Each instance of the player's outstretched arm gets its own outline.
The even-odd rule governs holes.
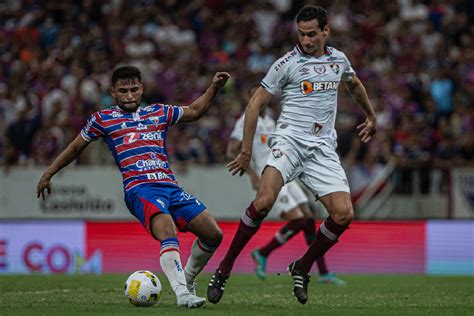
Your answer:
[[[261,87],[259,87],[251,98],[246,108],[244,124],[244,130],[241,150],[235,159],[226,165],[230,173],[234,175],[238,173],[241,177],[245,172],[248,169],[252,153],[252,145],[259,114],[270,101],[273,95],[271,94]]]
[[[361,124],[356,127],[359,131],[359,136],[362,142],[366,143],[371,140],[372,136],[376,133],[376,115],[374,110],[371,105],[365,88],[361,81],[355,76],[350,80],[345,82],[346,88],[351,95],[354,100],[360,105],[366,116],[366,120]]]
[[[207,111],[215,99],[220,89],[225,85],[227,81],[230,77],[230,74],[226,72],[217,72],[214,76],[211,84],[205,92],[205,93],[192,102],[190,105],[183,107],[184,111],[183,116],[179,122],[188,122],[195,121],[202,117]]]
[[[60,170],[66,166],[74,160],[90,143],[84,140],[80,134],[68,145],[68,147],[59,154],[59,155],[52,163],[43,174],[39,181],[37,185],[37,198],[40,198],[40,195],[45,200],[45,190],[47,190],[48,194],[51,194],[51,178]]]

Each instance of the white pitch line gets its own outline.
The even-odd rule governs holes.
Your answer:
[[[65,293],[83,291],[94,291],[98,289],[79,288],[75,288],[77,289],[59,289],[53,290],[33,291],[9,291],[8,293],[9,295],[13,294],[28,295],[36,294],[37,295],[47,294],[56,293]],[[120,290],[120,288],[112,288],[114,289],[109,288],[105,288],[101,290],[98,291],[101,291]]]

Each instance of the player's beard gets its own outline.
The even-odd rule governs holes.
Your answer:
[[[139,108],[140,102],[140,100],[139,100],[132,102],[120,102],[117,98],[116,100],[116,104],[123,110],[127,112],[137,112],[135,111]]]

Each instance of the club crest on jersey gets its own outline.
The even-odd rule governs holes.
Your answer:
[[[314,66],[313,68],[316,73],[320,75],[324,74],[326,71],[326,69],[324,65],[323,65],[319,67]]]
[[[274,158],[280,158],[282,155],[282,153],[280,149],[276,148],[275,148],[273,149],[272,150],[272,154]]]
[[[330,65],[330,68],[337,74],[339,74],[340,68],[340,66],[336,63],[334,63]]]
[[[156,125],[160,124],[159,123],[159,121],[160,117],[156,116],[152,116],[154,117],[150,117],[149,120],[150,120]]]
[[[333,81],[311,82],[307,80],[300,82],[300,88],[302,93],[306,95],[307,95],[320,91],[322,91],[337,90],[339,83],[340,82],[334,81]]]

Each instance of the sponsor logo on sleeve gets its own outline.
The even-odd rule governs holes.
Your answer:
[[[274,158],[279,158],[283,155],[282,154],[281,150],[277,148],[273,148],[272,150],[272,154]]]

